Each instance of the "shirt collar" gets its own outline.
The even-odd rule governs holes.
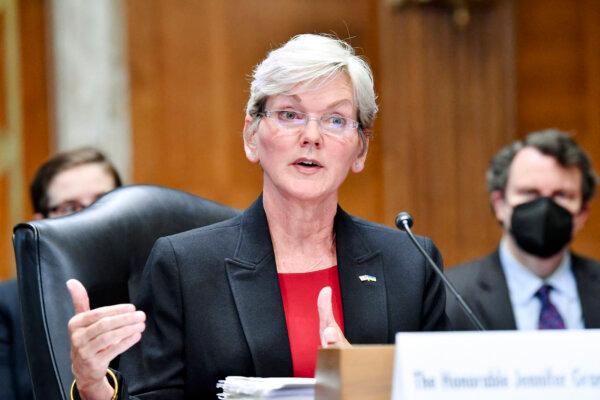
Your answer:
[[[524,304],[531,300],[542,284],[546,283],[552,286],[558,292],[570,298],[577,294],[576,284],[573,275],[571,267],[572,262],[570,253],[566,252],[562,259],[558,268],[547,279],[543,280],[520,263],[511,253],[506,239],[502,239],[499,249],[499,255],[511,297],[516,304]]]

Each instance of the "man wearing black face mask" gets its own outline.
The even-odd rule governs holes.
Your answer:
[[[583,226],[589,214],[589,203],[595,191],[596,178],[587,155],[566,133],[553,129],[529,134],[526,138],[506,146],[492,160],[486,176],[493,211],[504,232],[498,250],[484,258],[449,269],[447,275],[488,330],[532,329],[555,329],[600,328],[600,263],[569,252],[569,242]],[[447,312],[456,330],[470,330],[474,328],[451,295],[447,295]]]

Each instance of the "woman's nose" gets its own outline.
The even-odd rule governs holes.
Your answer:
[[[301,136],[302,144],[314,144],[318,147],[322,144],[322,137],[321,128],[319,124],[319,120],[316,118],[312,118],[307,121],[306,125],[302,128]]]

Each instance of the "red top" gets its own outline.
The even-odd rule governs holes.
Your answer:
[[[337,266],[317,271],[304,273],[282,273],[278,274],[286,321],[293,365],[293,372],[295,377],[314,377],[315,373],[317,350],[320,345],[319,328],[319,318],[317,306],[318,294],[323,287],[330,286],[332,290],[332,301],[334,317],[340,328],[344,332],[343,315]]]

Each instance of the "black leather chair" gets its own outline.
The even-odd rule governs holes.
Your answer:
[[[159,237],[224,220],[238,214],[237,210],[176,190],[147,185],[124,186],[107,194],[85,210],[66,217],[22,223],[15,227],[13,239],[16,258],[21,302],[22,320],[27,356],[36,399],[68,399],[72,379],[67,322],[74,312],[65,283],[70,277],[80,280],[88,290],[92,307],[128,302],[135,296],[142,270],[154,242]]]

